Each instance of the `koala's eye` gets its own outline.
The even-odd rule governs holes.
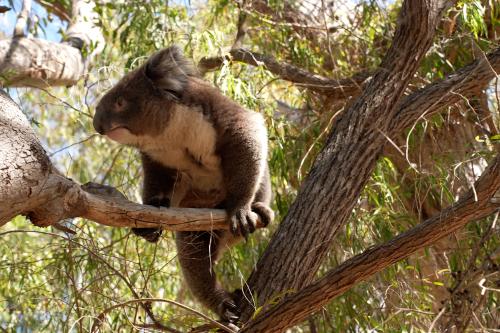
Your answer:
[[[115,103],[115,104],[117,111],[122,111],[124,108],[126,104],[126,103],[125,99],[121,97],[118,97]]]

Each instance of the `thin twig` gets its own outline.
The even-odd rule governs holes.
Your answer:
[[[217,327],[227,332],[232,333],[236,333],[234,330],[214,320],[200,312],[189,307],[181,303],[174,301],[165,299],[155,298],[142,298],[138,299],[135,299],[119,303],[109,307],[102,311],[97,317],[97,321],[95,321],[93,326],[90,332],[96,332],[99,328],[100,323],[103,319],[105,315],[113,310],[130,304],[144,302],[162,302],[174,305],[197,315],[210,322]],[[170,328],[169,332],[180,332]]]
[[[70,238],[57,234],[49,232],[40,231],[32,230],[10,230],[0,233],[0,237],[8,234],[15,233],[35,233],[47,235],[62,238],[67,241],[79,246],[83,248],[109,268],[112,271],[125,283],[131,292],[135,299],[141,299],[128,279],[109,263],[94,251],[88,247]],[[167,329],[167,327],[160,323],[155,317],[151,310],[143,303],[139,302],[139,303],[154,323],[163,328]]]

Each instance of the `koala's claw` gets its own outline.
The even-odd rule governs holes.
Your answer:
[[[246,240],[249,234],[254,232],[256,228],[257,224],[258,215],[249,209],[239,209],[230,217],[230,230],[233,235],[238,236],[243,236]]]
[[[136,235],[141,237],[145,239],[149,242],[155,243],[158,242],[162,234],[162,228],[132,228],[132,232]],[[158,207],[170,207],[170,199],[164,195],[160,194],[161,195],[156,195],[147,199],[144,203],[150,205]]]
[[[252,210],[259,215],[260,219],[260,220],[264,226],[268,225],[273,221],[274,217],[274,213],[272,209],[265,204],[261,202],[254,202],[252,205]]]
[[[132,228],[132,232],[136,235],[142,237],[148,241],[148,242],[157,243],[160,238],[162,234],[162,229],[160,228]]]

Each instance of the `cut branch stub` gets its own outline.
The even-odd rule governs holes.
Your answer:
[[[10,86],[14,87],[25,86],[46,88],[50,86],[68,86],[73,85],[81,79],[84,73],[85,68],[83,58],[79,50],[69,45],[32,38],[22,38],[17,38],[2,40],[0,42],[0,73],[3,86]]]

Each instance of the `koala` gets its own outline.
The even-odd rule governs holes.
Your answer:
[[[197,76],[194,67],[177,46],[171,46],[152,55],[145,64],[129,73],[102,97],[96,108],[93,124],[96,131],[119,143],[136,147],[141,153],[144,178],[143,185],[143,203],[156,206],[218,208],[227,210],[230,231],[194,232],[179,232],[175,234],[178,256],[185,281],[195,297],[203,304],[218,314],[225,321],[235,321],[239,316],[237,294],[228,292],[218,283],[213,266],[225,249],[255,231],[258,217],[265,226],[273,220],[273,212],[270,208],[271,194],[270,178],[267,162],[267,133],[263,118],[260,114],[246,110]],[[150,242],[158,242],[162,229],[131,229]]]

